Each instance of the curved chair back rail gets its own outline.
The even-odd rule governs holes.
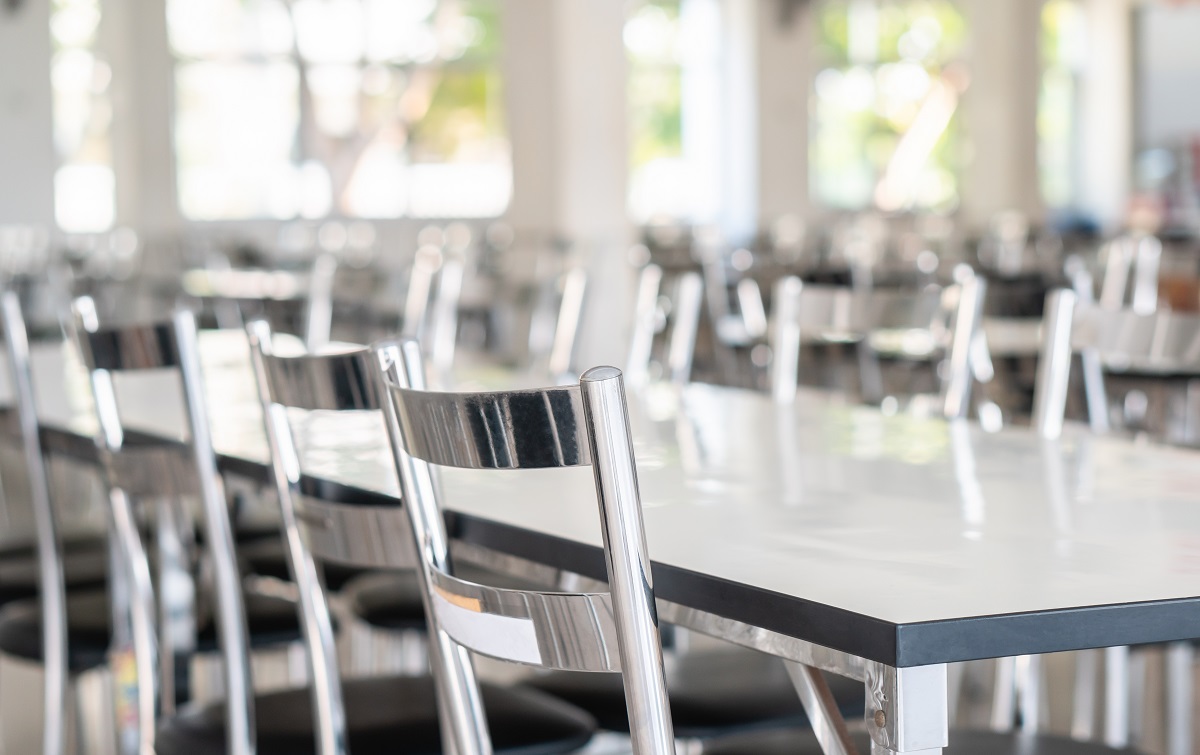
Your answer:
[[[550,669],[595,672],[620,672],[621,667],[610,593],[558,593],[496,588],[464,580],[434,568],[432,603],[438,626],[462,646],[491,657]]]
[[[181,364],[172,321],[148,324],[137,324],[122,328],[110,328],[82,329],[80,334],[86,343],[89,367],[94,370],[127,371],[177,368]]]
[[[586,371],[578,385],[534,390],[473,393],[427,392],[420,350],[414,341],[382,343],[376,347],[382,373],[384,412],[417,554],[431,636],[430,659],[437,685],[443,733],[459,755],[491,753],[491,746],[469,650],[507,660],[550,668],[622,672],[634,750],[637,755],[668,755],[674,748],[657,616],[621,372],[608,366]],[[430,465],[495,470],[591,466],[594,474],[609,582],[609,593],[560,593],[493,588],[454,577],[438,491]]]
[[[583,401],[579,385],[534,390],[470,393],[430,392],[394,387],[391,394],[408,453],[434,465],[478,469],[523,469],[591,465],[591,459],[583,412]]]
[[[379,410],[380,406],[376,392],[374,374],[376,369],[371,351],[363,349],[327,354],[303,354],[292,356],[281,356],[265,351],[261,353],[262,366],[271,401],[287,407],[313,411]]]

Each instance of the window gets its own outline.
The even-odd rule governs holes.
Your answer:
[[[828,0],[817,10],[819,51],[824,67],[815,78],[814,118],[810,144],[811,183],[814,196],[828,206],[850,209],[877,208],[890,211],[908,209],[952,209],[958,202],[959,129],[958,103],[969,77],[958,59],[967,31],[962,15],[948,0]]]
[[[112,228],[115,212],[115,193],[110,129],[112,110],[110,95],[111,69],[96,49],[102,11],[99,0],[53,0],[50,19],[53,55],[51,69],[55,145],[59,160],[54,182],[56,222],[62,230],[70,232],[98,232]]]
[[[629,64],[628,103],[630,118],[630,175],[628,207],[631,217],[638,222],[666,219],[711,222],[719,211],[721,199],[719,189],[722,120],[721,99],[722,65],[720,4],[714,0],[649,0],[636,5],[623,30]]]
[[[187,218],[206,220],[313,217],[335,214],[357,217],[487,217],[503,213],[511,193],[511,167],[498,72],[498,0],[168,0],[168,28],[176,65],[175,143],[180,207]]]
[[[1083,10],[1075,0],[1049,0],[1042,10],[1042,58],[1044,67],[1041,80],[1038,111],[1039,175],[1042,196],[1047,206],[1053,209],[1069,209],[1077,197],[1078,149],[1081,144],[1078,133],[1081,85],[1086,57],[1086,21]]]

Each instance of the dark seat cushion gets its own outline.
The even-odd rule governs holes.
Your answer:
[[[36,597],[39,589],[39,569],[36,549],[32,545],[9,548],[0,553],[0,606],[10,601]],[[65,542],[63,548],[65,581],[68,588],[96,587],[105,584],[108,562],[107,546],[104,540],[80,540]]]
[[[432,680],[428,677],[392,677],[344,681],[343,685],[350,751],[358,755],[441,755],[442,749]],[[594,731],[594,721],[584,712],[535,690],[483,686],[483,699],[495,751],[517,755],[545,755],[571,752],[586,745]],[[310,691],[306,688],[257,696],[255,703],[258,755],[315,755]],[[225,752],[224,706],[210,705],[185,708],[180,714],[164,722],[159,731],[156,746],[157,755],[216,755]]]
[[[1137,755],[1133,749],[1116,749],[1100,744],[1081,742],[1055,736],[968,730],[952,730],[949,735],[949,746],[942,751],[947,755]],[[783,729],[742,734],[707,742],[703,751],[704,755],[824,755],[811,730]],[[864,732],[857,732],[852,735],[858,752],[870,752],[869,736]]]
[[[110,621],[110,605],[107,593],[102,587],[68,592],[68,649],[71,672],[83,671],[106,663],[111,638]],[[295,601],[247,592],[245,601],[252,648],[261,648],[298,641],[302,636]],[[37,662],[42,661],[41,614],[39,600],[31,599],[9,604],[0,614],[0,652]],[[198,637],[198,652],[211,652],[217,649],[216,631],[212,620],[202,622]]]
[[[299,641],[302,637],[297,602],[287,598],[247,591],[243,595],[252,648],[262,648]],[[209,652],[217,649],[217,632],[215,619],[201,606],[198,624],[197,647],[198,652]]]
[[[669,667],[667,682],[676,735],[685,738],[708,738],[733,731],[766,726],[803,725],[807,720],[798,696],[781,660],[768,655],[739,647],[682,654]],[[628,732],[626,701],[621,676],[614,674],[588,674],[568,672],[554,672],[532,678],[529,684],[568,701],[594,715],[603,729]],[[835,675],[826,675],[835,699],[846,716],[861,715],[865,705],[865,691],[862,683]]]
[[[275,532],[272,536],[261,538],[248,543],[239,544],[238,554],[245,572],[260,576],[271,577],[285,581],[292,581],[291,573],[285,547],[279,533]],[[367,573],[367,569],[327,562],[319,565],[324,574],[326,587],[333,591],[340,591],[348,581]]]
[[[69,591],[67,598],[68,632],[68,662],[71,673],[82,672],[106,663],[110,640],[110,609],[106,590],[93,588],[79,591]],[[39,600],[31,599],[25,601],[10,603],[0,613],[0,652],[35,662],[42,661],[42,624]]]

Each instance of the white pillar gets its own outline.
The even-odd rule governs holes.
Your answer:
[[[1083,89],[1079,116],[1081,137],[1079,195],[1080,208],[1096,218],[1107,232],[1118,229],[1124,222],[1132,185],[1133,143],[1133,81],[1132,8],[1128,0],[1082,0],[1087,26],[1087,63],[1082,80]]]
[[[970,144],[961,186],[962,214],[968,225],[979,227],[998,211],[1015,210],[1025,213],[1034,223],[1040,221],[1044,213],[1039,186],[1037,154],[1037,108],[1041,68],[1040,64],[1041,0],[961,0],[971,34],[967,47],[971,84],[963,99],[964,123]]]
[[[114,113],[112,128],[113,164],[116,182],[116,222],[152,235],[170,233],[179,229],[181,221],[178,209],[171,124],[173,116],[173,62],[168,45],[165,0],[105,0],[101,44],[114,72],[112,90]]]
[[[0,223],[25,223],[52,226],[54,222],[54,200],[53,179],[56,161],[53,139],[52,94],[50,75],[49,3],[42,0],[24,0],[13,7],[11,3],[0,4]]]
[[[632,234],[626,211],[628,164],[626,101],[627,62],[623,39],[626,6],[618,2],[560,2],[556,0],[507,0],[502,4],[504,53],[502,60],[513,162],[513,198],[506,216],[519,235],[557,234],[581,245],[591,255],[588,303],[582,336],[579,364],[623,364],[626,344],[623,326],[632,317],[632,278],[625,258]]]
[[[757,212],[760,229],[785,214],[809,215],[808,167],[809,99],[814,71],[813,48],[812,4],[787,0],[758,3],[756,59],[757,71]]]

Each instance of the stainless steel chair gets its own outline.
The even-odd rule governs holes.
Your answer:
[[[978,326],[985,286],[984,281],[974,276],[952,286],[917,291],[865,290],[805,285],[796,277],[782,279],[776,289],[773,306],[772,360],[772,390],[777,400],[787,402],[794,400],[798,385],[799,348],[806,338],[825,342],[864,343],[874,352],[884,352],[910,359],[925,359],[944,354],[946,366],[939,397],[941,414],[950,418],[967,416],[972,376],[970,359],[971,345]],[[878,401],[882,395],[881,386],[863,389],[864,399]]]
[[[191,706],[164,723],[156,743],[159,755],[225,752],[242,753],[418,753],[430,755],[442,752],[434,682],[428,675],[341,680],[333,647],[333,633],[327,597],[317,571],[317,559],[331,558],[379,568],[413,563],[406,548],[397,546],[410,538],[397,526],[407,520],[401,508],[367,500],[351,503],[301,497],[303,438],[296,438],[288,418],[289,409],[311,412],[305,426],[321,436],[321,418],[349,424],[359,432],[371,427],[383,434],[374,353],[365,349],[322,355],[275,355],[269,329],[260,321],[249,326],[256,380],[261,395],[275,486],[282,510],[289,561],[302,597],[300,603],[312,682],[311,689],[232,699],[224,708],[215,705]],[[584,713],[537,691],[487,686],[482,693],[489,703],[490,723],[502,732],[496,750],[517,753],[553,753],[574,751],[590,740],[595,723]],[[244,656],[234,655],[227,662],[245,671]],[[222,737],[226,721],[236,722],[229,737]]]
[[[641,384],[658,376],[676,384],[684,384],[691,379],[692,370],[704,294],[703,277],[697,272],[685,272],[675,279],[671,293],[664,292],[664,270],[657,265],[648,264],[640,272],[636,298],[636,312],[626,371],[631,384]],[[656,359],[656,343],[660,338],[665,340],[665,354]]]
[[[674,740],[650,570],[641,521],[641,510],[620,370],[599,367],[584,374],[578,387],[491,394],[427,393],[421,356],[415,341],[381,346],[378,353],[384,370],[385,414],[417,553],[431,635],[431,656],[444,734],[458,755],[492,752],[491,736],[469,651],[536,666],[582,671],[623,673],[634,750],[638,755],[674,753]],[[448,542],[430,465],[491,469],[519,469],[591,465],[595,473],[611,593],[549,593],[495,588],[454,577]]]
[[[68,698],[74,692],[77,717],[96,716],[98,721],[80,720],[74,737],[77,751],[112,752],[116,742],[88,742],[84,732],[103,731],[111,721],[111,711],[105,707],[107,634],[106,626],[99,632],[85,630],[81,608],[104,606],[103,594],[95,588],[97,577],[103,582],[107,553],[90,544],[69,554],[61,541],[56,514],[52,505],[47,464],[42,451],[34,397],[29,344],[23,316],[16,294],[6,291],[0,294],[0,327],[3,331],[14,407],[5,414],[6,434],[13,434],[23,450],[30,508],[35,522],[36,545],[32,554],[9,552],[0,562],[4,575],[0,584],[0,605],[7,605],[0,615],[0,652],[40,663],[43,670],[42,751],[45,755],[63,755],[68,744]],[[84,573],[73,576],[72,582],[83,583],[82,589],[72,589],[69,612],[67,564]],[[7,497],[16,493],[6,480]],[[13,602],[36,597],[37,602]]]
[[[221,649],[225,661],[224,694],[232,707],[252,694],[249,652],[253,646],[258,665],[288,666],[289,645],[301,639],[294,601],[282,596],[243,593],[235,546],[235,532],[210,437],[194,316],[184,309],[170,320],[111,327],[102,326],[87,298],[75,301],[77,341],[90,379],[98,422],[97,444],[108,485],[113,562],[110,579],[114,656],[134,677],[122,685],[123,695],[118,698],[118,717],[134,734],[141,752],[152,752],[158,717],[172,713],[178,692],[174,676],[177,663],[204,663],[196,654]],[[178,411],[177,386],[181,386],[184,411],[176,442],[155,440],[138,431],[121,412],[118,394],[119,381],[164,372],[177,374],[178,382],[138,386],[156,394],[158,410],[170,416]],[[178,495],[199,493],[204,544],[214,586],[210,594],[196,589],[192,566],[180,558],[185,515],[178,505]],[[159,584],[143,534],[143,520],[153,517]],[[231,715],[233,740],[246,724]],[[146,512],[137,505],[147,500],[158,505]],[[191,601],[198,591],[202,600]]]

